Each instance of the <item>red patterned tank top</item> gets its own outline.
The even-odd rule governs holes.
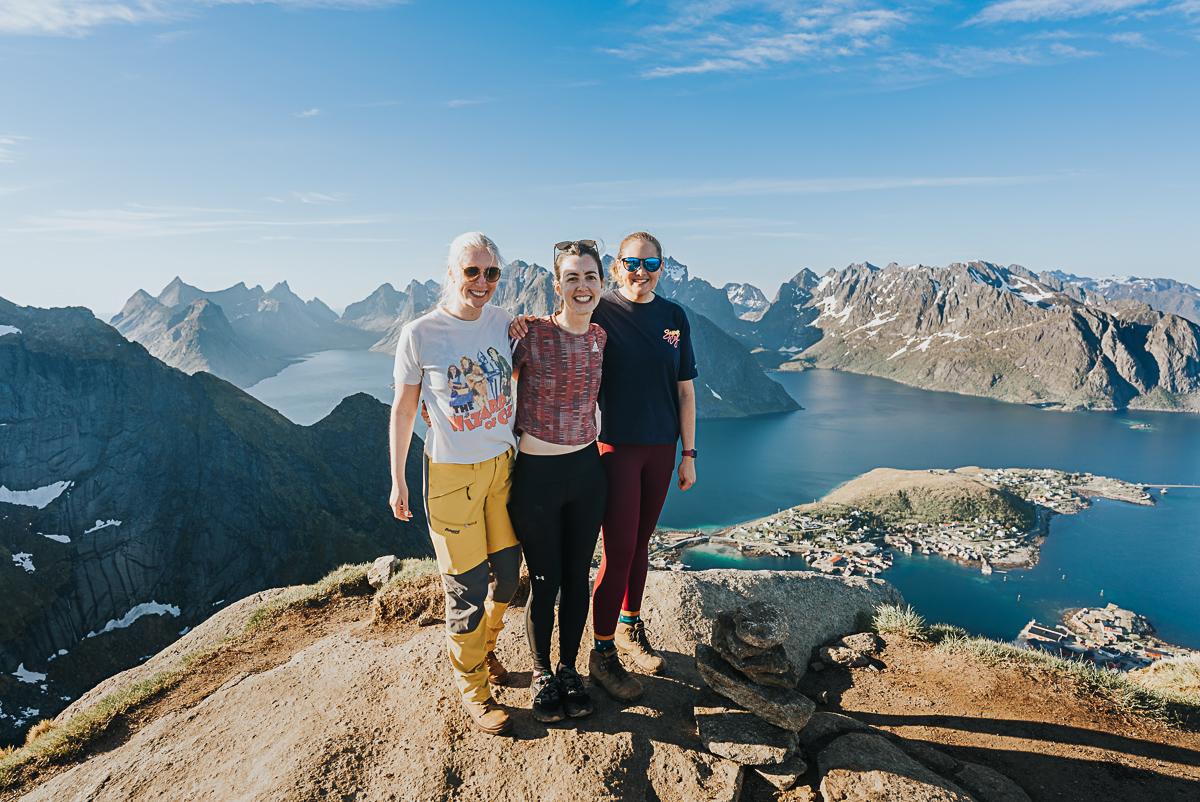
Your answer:
[[[562,329],[550,317],[530,319],[528,333],[516,346],[513,353],[513,367],[518,373],[516,428],[546,442],[563,445],[585,445],[597,438],[596,412],[607,333],[593,322],[585,334],[574,334]]]

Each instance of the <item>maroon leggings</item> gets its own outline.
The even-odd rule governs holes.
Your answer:
[[[621,610],[640,611],[648,567],[648,544],[655,528],[669,489],[675,465],[676,445],[612,445],[599,443],[601,459],[608,481],[608,498],[602,526],[603,550],[593,594],[593,629],[597,637],[606,638],[614,633]]]

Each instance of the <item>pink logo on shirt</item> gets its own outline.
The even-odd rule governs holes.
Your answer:
[[[664,334],[663,339],[672,345],[672,346],[677,348],[681,334],[680,330],[664,329]]]

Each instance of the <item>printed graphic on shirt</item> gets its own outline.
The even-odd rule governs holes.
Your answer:
[[[679,329],[664,329],[663,339],[670,343],[673,347],[678,348],[681,332]]]
[[[445,373],[448,382],[451,413],[449,419],[453,432],[471,431],[481,427],[491,429],[498,423],[503,425],[508,423],[513,413],[511,367],[495,347],[490,347],[485,351],[479,351],[474,359],[463,354],[456,363],[449,364]]]

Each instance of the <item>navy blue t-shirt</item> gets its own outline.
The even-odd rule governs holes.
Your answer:
[[[632,303],[615,289],[602,296],[591,319],[607,332],[599,400],[602,417],[599,441],[610,444],[658,445],[676,443],[680,434],[677,382],[694,379],[697,375],[688,319],[682,306],[656,295],[649,303]]]

